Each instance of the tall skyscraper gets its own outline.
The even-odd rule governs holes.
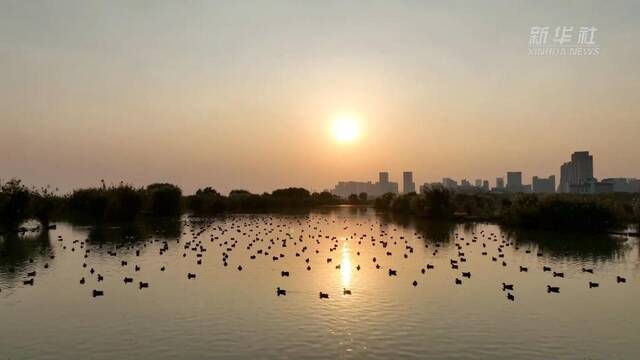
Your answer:
[[[496,189],[501,190],[505,189],[504,188],[504,178],[500,177],[496,178]]]
[[[413,181],[413,176],[412,172],[408,171],[404,171],[406,172],[403,172],[403,191],[404,193],[408,193],[415,192],[415,184]]]
[[[522,172],[507,172],[507,183],[506,187],[507,191],[512,192],[521,192],[523,191],[522,180]]]
[[[385,184],[389,183],[389,173],[387,172],[379,172],[379,183],[381,184]]]
[[[561,175],[558,190],[560,192],[569,192],[571,185],[580,185],[593,180],[593,158],[588,151],[580,151],[572,153],[570,162],[565,162],[561,167],[560,171]]]

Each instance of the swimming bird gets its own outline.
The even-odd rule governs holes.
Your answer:
[[[23,283],[23,285],[28,285],[33,286],[34,284],[34,279],[32,278],[28,280],[24,280]]]
[[[36,271],[31,272],[27,273],[27,277],[35,277],[36,275]]]
[[[562,272],[553,272],[553,277],[560,277],[564,278],[564,273]]]
[[[282,289],[279,287],[277,287],[277,292],[276,290],[277,296],[286,296],[286,290]]]
[[[551,271],[551,268],[546,266],[543,266],[543,272],[546,272]]]
[[[456,285],[460,285],[462,284],[462,280],[461,280],[457,278],[455,279],[455,283]]]
[[[281,276],[283,277],[287,276],[285,277],[289,277],[289,271],[281,271]]]
[[[415,288],[418,284],[416,280],[414,280],[412,284],[413,284],[413,285]]]
[[[322,299],[327,299],[329,298],[329,294],[327,293],[319,292],[319,298]]]
[[[102,296],[104,295],[104,291],[100,290],[94,290],[92,291],[92,295],[95,299],[95,297]]]
[[[343,295],[351,295],[352,293],[350,289],[343,288]]]
[[[528,268],[526,267],[520,266],[519,268],[521,269],[518,271],[523,272],[527,272],[528,270]]]
[[[507,293],[507,299],[511,301],[514,301],[515,299],[514,295],[510,294],[512,293]]]
[[[127,283],[131,283],[133,282],[133,278],[127,277],[124,278],[124,283],[127,284]]]
[[[80,284],[83,285],[85,284],[85,278],[84,277],[80,279]]]
[[[391,276],[397,276],[397,270],[395,270],[389,269],[388,271],[388,275]]]
[[[582,268],[582,272],[585,272],[593,274],[593,269]]]
[[[599,287],[599,284],[594,282],[591,282],[590,280],[589,284],[589,288]]]
[[[617,283],[626,283],[626,279],[620,276],[617,276],[616,279]]]
[[[471,277],[471,272],[462,272],[462,277],[472,278]]]
[[[549,285],[547,285],[547,292],[550,293],[558,293],[560,292],[560,288],[558,287],[553,287]]]
[[[149,283],[147,282],[139,282],[139,289],[147,288],[149,287]]]
[[[187,276],[188,279],[194,279],[196,278],[196,274],[194,273],[188,273]]]
[[[512,284],[505,284],[503,281],[502,285],[502,289],[503,291],[508,290],[509,290],[513,291],[514,289],[514,285]]]

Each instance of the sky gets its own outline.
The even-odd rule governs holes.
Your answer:
[[[576,150],[588,150],[593,154],[595,177],[640,177],[640,46],[640,4],[636,1],[67,1],[0,1],[0,179],[18,178],[28,185],[60,187],[61,191],[123,181],[140,187],[154,182],[172,182],[188,193],[209,185],[224,193],[236,188],[259,192],[297,185],[316,191],[330,188],[339,180],[376,180],[378,171],[390,171],[391,181],[401,181],[401,171],[412,170],[417,183],[439,181],[444,177],[494,180],[508,171],[522,171],[526,184],[534,176],[559,175],[559,167]],[[596,26],[595,40],[600,53],[589,56],[535,56],[528,54],[531,27],[550,26],[549,43],[556,27],[574,26],[574,41],[580,26]],[[338,142],[330,129],[339,114],[353,114],[361,132],[352,142]]]

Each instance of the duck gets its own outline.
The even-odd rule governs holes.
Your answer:
[[[188,273],[187,276],[188,279],[194,279],[196,278],[196,274],[194,273]]]
[[[462,277],[472,278],[471,277],[471,272],[462,272]]]
[[[137,264],[134,269],[136,272],[141,270],[140,269],[140,268]]]
[[[456,285],[460,285],[462,284],[462,280],[461,280],[457,278],[455,279],[455,283]]]
[[[429,269],[434,269],[435,267],[434,265],[428,264],[426,266],[427,271]]]
[[[509,290],[513,291],[514,289],[514,285],[512,284],[507,284],[503,282],[502,285],[502,290],[505,291],[505,290]]]
[[[551,271],[551,267],[543,266],[543,272],[547,272]]]
[[[418,283],[415,279],[412,284],[415,288],[418,284]]]
[[[515,299],[514,295],[510,293],[507,293],[507,299],[511,301],[514,301]]]
[[[23,283],[24,285],[28,285],[33,286],[34,284],[34,279],[32,278],[28,280],[24,280]]]
[[[520,266],[519,269],[520,272],[527,272],[528,270],[528,268],[526,267]]]
[[[160,271],[164,272],[165,270],[165,266],[162,266],[160,269]]]
[[[322,299],[327,299],[329,298],[329,294],[327,293],[319,292],[319,298]]]
[[[104,295],[104,291],[100,290],[94,290],[92,291],[92,295],[95,299],[95,297],[102,296]]]
[[[547,292],[550,293],[558,293],[560,292],[560,288],[559,287],[555,287],[548,285],[547,286]]]
[[[590,273],[593,274],[593,269],[584,268],[583,267],[581,271],[584,272]]]
[[[349,289],[343,288],[343,295],[351,295],[352,293],[353,292]]]
[[[619,283],[626,283],[626,279],[624,277],[618,276],[616,278],[616,282]]]
[[[281,276],[284,277],[289,277],[290,274],[289,271],[281,271]]]
[[[562,272],[553,272],[553,277],[560,277],[564,278],[564,273]]]
[[[36,275],[36,271],[32,271],[34,272],[29,272],[27,273],[27,277],[35,277]]]
[[[279,288],[281,287],[277,287],[277,291],[276,289],[277,296],[286,296],[286,290],[284,289]]]
[[[599,287],[599,284],[598,283],[589,281],[589,288]]]
[[[85,279],[83,276],[80,280],[80,284],[83,285],[85,284]]]
[[[100,282],[104,280],[104,277],[102,275],[98,274],[97,277],[97,281]]]
[[[147,288],[149,287],[149,283],[147,282],[139,282],[139,289]]]
[[[391,276],[397,276],[397,270],[395,270],[389,269],[388,271],[388,275]]]
[[[127,277],[124,278],[124,283],[127,284],[127,283],[131,283],[133,282],[133,278]]]

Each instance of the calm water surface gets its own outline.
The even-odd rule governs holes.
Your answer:
[[[639,249],[637,239],[554,233],[511,233],[489,224],[431,224],[388,218],[366,209],[342,208],[301,215],[240,215],[211,219],[196,218],[121,226],[86,227],[62,223],[50,232],[0,240],[0,359],[84,359],[319,358],[582,359],[640,359],[640,308]],[[22,284],[35,270],[34,286]],[[514,291],[503,292],[501,283],[514,284]],[[547,285],[560,287],[560,293],[547,293]],[[277,286],[287,290],[286,296],[276,296]],[[104,290],[104,296],[93,298],[92,290]],[[329,293],[329,299],[319,299],[319,291]],[[563,272],[565,278],[553,277],[552,271]],[[124,284],[123,277],[133,277],[133,284]],[[149,288],[139,289],[139,281],[149,283]],[[452,269],[451,259],[458,261],[459,269]],[[617,283],[616,276],[626,277],[626,283]],[[599,287],[589,289],[589,281],[599,283]],[[351,289],[353,295],[343,295],[343,288]],[[397,270],[397,276],[389,276],[389,269]],[[543,266],[551,266],[552,272],[543,272]],[[281,271],[289,271],[290,277],[281,277]],[[197,274],[195,279],[187,279],[187,273]],[[462,272],[471,272],[471,278],[462,277]],[[507,293],[514,295],[515,301],[507,300]],[[581,268],[593,269],[592,275]]]

